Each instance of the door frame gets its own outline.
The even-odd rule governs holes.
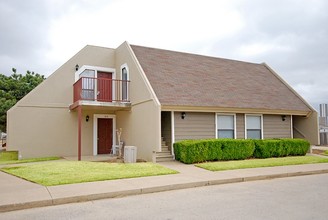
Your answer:
[[[94,156],[98,155],[98,143],[97,139],[98,135],[98,118],[108,119],[112,119],[113,127],[113,142],[112,149],[115,149],[116,141],[116,115],[108,114],[94,114],[93,119],[93,154]]]

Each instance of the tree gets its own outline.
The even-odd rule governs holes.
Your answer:
[[[21,99],[38,85],[45,80],[45,76],[33,72],[27,71],[25,75],[18,74],[15,68],[12,68],[12,72],[13,72],[11,76],[7,76],[3,74],[0,74],[0,131],[6,131],[7,111],[13,106]]]

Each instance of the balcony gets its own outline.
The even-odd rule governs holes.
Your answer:
[[[70,111],[81,105],[83,106],[98,107],[104,107],[123,108],[130,107],[129,94],[129,85],[130,81],[126,80],[120,80],[104,78],[81,77],[78,81],[74,83],[73,88],[73,103],[70,107]]]

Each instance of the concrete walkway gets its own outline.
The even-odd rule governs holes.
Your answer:
[[[179,171],[180,174],[126,179],[73,184],[47,187],[32,183],[10,175],[0,171],[0,212],[10,211],[35,207],[40,207],[61,204],[94,200],[99,199],[110,198],[172,190],[211,185],[224,184],[247,181],[305,175],[328,173],[328,163],[303,165],[284,166],[280,167],[257,168],[214,172],[205,170],[191,165],[187,165],[174,161],[170,162],[161,162],[160,164],[166,167]]]

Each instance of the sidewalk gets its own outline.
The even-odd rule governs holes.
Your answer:
[[[179,174],[116,180],[94,182],[54,186],[47,187],[32,183],[10,175],[0,171],[0,212],[39,207],[61,204],[94,200],[98,199],[111,198],[157,192],[195,187],[230,183],[277,178],[305,175],[328,173],[328,163],[317,164],[299,165],[275,167],[246,169],[235,170],[215,172],[209,171],[190,165],[186,165],[175,161],[170,162],[161,162],[160,164],[169,168],[179,171]]]

